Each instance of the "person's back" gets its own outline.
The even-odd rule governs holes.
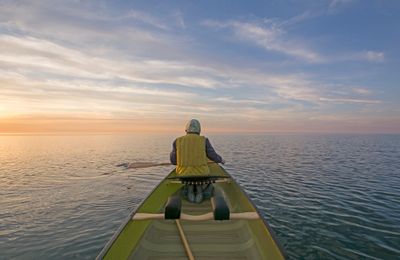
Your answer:
[[[209,173],[209,169],[207,164],[206,147],[206,138],[197,134],[193,133],[189,133],[176,139],[176,170],[177,174],[189,176],[190,175],[203,175]]]
[[[209,174],[208,161],[209,160],[219,163],[224,163],[224,159],[216,153],[208,139],[204,136],[200,136],[201,129],[200,124],[197,120],[193,119],[187,123],[185,131],[186,131],[186,135],[180,137],[175,140],[173,144],[173,149],[170,155],[170,159],[172,164],[176,165],[176,171],[178,175],[185,176],[192,176],[205,175]],[[203,187],[199,185],[190,185],[185,187],[184,191],[186,191],[189,201],[196,202],[201,202],[203,198],[203,192],[208,190],[212,191],[212,186]]]

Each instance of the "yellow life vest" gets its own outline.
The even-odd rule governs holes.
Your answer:
[[[195,134],[187,134],[187,135],[177,138],[176,142],[177,162],[176,170],[177,174],[189,176],[194,175],[204,175],[209,174],[209,169],[207,164],[206,147],[206,137]]]

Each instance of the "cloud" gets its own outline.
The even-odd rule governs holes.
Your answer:
[[[126,19],[135,19],[142,22],[163,30],[168,30],[169,28],[166,24],[166,23],[157,18],[150,15],[146,13],[135,10],[130,10],[128,13],[120,16],[117,18]]]
[[[80,77],[96,80],[109,80],[115,78],[119,78],[131,81],[133,83],[161,84],[178,85],[188,87],[213,88],[220,85],[219,80],[205,67],[196,66],[182,62],[145,59],[132,60],[126,59],[116,59],[112,57],[94,57],[73,49],[67,48],[49,41],[30,37],[17,37],[6,35],[0,35],[0,43],[4,52],[0,52],[0,60],[3,64],[3,68],[7,64],[13,68],[18,67],[27,70],[31,70],[40,71],[44,73],[52,73],[73,78]]]
[[[357,94],[364,95],[370,95],[372,93],[371,90],[359,87],[355,87],[357,88],[353,88],[352,91]]]
[[[329,59],[333,62],[346,62],[350,61],[367,62],[376,63],[385,61],[385,53],[381,51],[362,51],[360,52],[356,52],[345,54],[347,55],[340,54],[333,56]]]
[[[374,62],[380,62],[384,61],[385,57],[384,53],[382,52],[371,51],[367,51],[360,54],[360,57],[366,60]]]
[[[332,9],[334,9],[351,3],[355,1],[356,0],[331,0],[329,4],[329,8]]]
[[[17,5],[13,3],[4,4],[0,10],[0,31],[7,34],[29,36],[54,42],[65,46],[68,45],[94,55],[107,53],[111,55],[138,56],[170,59],[182,57],[190,41],[188,37],[175,34],[172,28],[177,26],[172,19],[155,17],[139,10],[123,10],[116,14],[104,7],[104,11],[97,6],[85,6],[89,3],[74,5],[70,2],[63,1],[58,5],[53,3],[29,1],[23,4]]]
[[[62,112],[63,106],[66,113],[91,112],[96,116],[100,114],[119,116],[130,115],[136,109],[147,115],[167,112],[185,114],[195,113],[205,115],[209,113],[218,113],[233,117],[235,114],[254,115],[254,111],[275,111],[274,106],[278,105],[280,111],[291,111],[283,109],[293,108],[298,111],[305,108],[300,102],[306,102],[318,106],[325,102],[371,104],[379,102],[352,97],[345,93],[336,97],[327,89],[322,89],[319,83],[305,75],[297,74],[276,74],[255,70],[246,70],[242,68],[209,63],[205,64],[166,60],[138,59],[119,57],[95,57],[56,43],[32,37],[17,37],[3,34],[0,38],[0,43],[6,52],[0,54],[0,84],[4,86],[0,92],[0,96],[12,106],[18,103],[24,111],[48,110]],[[229,89],[233,95],[226,98],[224,88]],[[47,100],[39,104],[39,100]]]
[[[306,43],[296,39],[296,36],[288,33],[287,28],[302,21],[316,17],[325,14],[322,12],[316,12],[306,11],[299,15],[293,17],[287,20],[280,21],[276,19],[259,19],[256,21],[249,21],[231,20],[227,21],[205,20],[200,24],[218,30],[223,30],[230,31],[236,40],[260,47],[269,52],[279,53],[296,59],[310,63],[331,63],[349,61],[383,62],[385,59],[385,53],[381,51],[374,51],[370,50],[364,51],[353,51],[345,54],[341,53],[325,53],[319,52],[309,47]],[[339,3],[334,3],[334,5],[339,5]],[[347,3],[348,1],[342,1]]]
[[[355,103],[372,104],[379,104],[383,102],[379,100],[371,100],[361,99],[343,98],[330,98],[320,97],[319,99],[322,101],[332,102],[339,103]]]
[[[316,52],[304,46],[306,44],[287,39],[285,30],[278,23],[267,20],[262,23],[258,22],[249,22],[235,21],[221,22],[210,20],[202,21],[202,24],[209,27],[222,29],[227,28],[232,30],[236,38],[259,46],[268,51],[276,52],[280,53],[309,62],[321,62],[324,60],[322,56]]]
[[[182,29],[186,29],[186,25],[184,19],[183,13],[179,10],[178,10],[174,12],[173,12],[172,16],[175,20],[177,26]]]
[[[323,15],[323,12],[319,11],[314,11],[308,10],[298,15],[292,17],[287,20],[286,20],[279,22],[279,25],[285,27],[291,26],[316,17]]]
[[[158,17],[149,14],[136,9],[129,9],[116,13],[109,10],[110,6],[92,3],[88,2],[84,3],[78,3],[53,0],[43,0],[39,2],[31,1],[22,1],[18,4],[7,2],[3,4],[0,13],[2,16],[2,20],[10,19],[16,25],[23,25],[28,21],[33,22],[33,25],[40,23],[45,20],[59,23],[60,21],[72,25],[76,25],[78,21],[80,24],[89,25],[94,29],[96,27],[92,22],[105,22],[109,23],[116,22],[120,22],[124,20],[129,20],[141,23],[143,25],[147,25],[154,28],[162,30],[169,30],[170,28],[168,21],[164,21]]]
[[[220,102],[229,104],[240,105],[263,105],[272,101],[271,99],[244,99],[231,97],[227,96],[229,97],[218,97],[214,99],[216,102]]]
[[[187,107],[189,102],[196,99],[196,94],[166,89],[159,89],[134,86],[130,84],[126,86],[88,81],[72,80],[65,81],[59,80],[34,80],[20,76],[9,78],[1,77],[0,80],[1,89],[0,94],[3,106],[9,107],[7,115],[32,114],[42,114],[45,110],[45,114],[79,116],[86,115],[84,116],[99,118],[124,118],[139,115],[146,117],[153,114],[164,114],[176,110],[182,111]]]

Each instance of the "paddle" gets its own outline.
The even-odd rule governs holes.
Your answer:
[[[118,167],[123,167],[126,169],[131,169],[146,168],[160,166],[169,166],[173,164],[169,163],[163,163],[145,162],[135,162],[131,163],[124,163],[116,165]]]
[[[131,169],[146,168],[160,166],[170,166],[173,164],[169,163],[164,163],[146,162],[135,162],[131,163],[122,163],[115,166],[119,167],[123,167],[126,169]],[[208,164],[211,164],[216,162],[209,161]]]

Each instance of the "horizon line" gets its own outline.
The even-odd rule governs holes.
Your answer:
[[[36,131],[14,132],[0,132],[0,136],[15,136],[30,135],[34,136],[53,135],[113,135],[118,134],[123,135],[146,134],[168,135],[173,134],[182,135],[186,134],[184,130],[180,131],[170,130],[172,131],[156,131],[153,130],[149,131]],[[214,131],[202,131],[201,135],[206,134],[219,134],[256,135],[260,135],[264,134],[267,135],[307,135],[311,134],[322,135],[400,135],[400,132],[376,132],[346,131],[341,132],[337,131],[271,131]]]

